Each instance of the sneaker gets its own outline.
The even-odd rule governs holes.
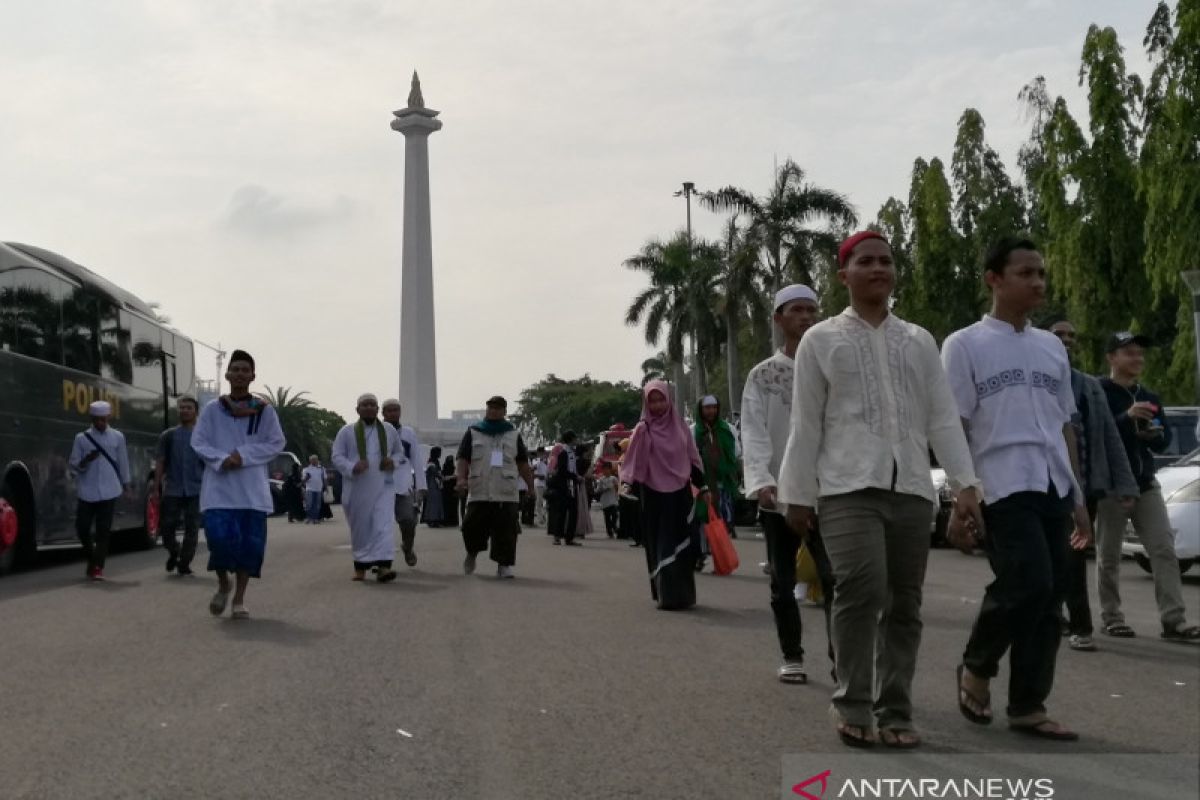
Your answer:
[[[1094,651],[1097,649],[1090,636],[1080,635],[1070,635],[1068,639],[1068,645],[1071,649],[1079,651]]]
[[[244,604],[236,604],[232,606],[231,619],[249,619],[250,614],[247,608]]]
[[[223,614],[228,603],[230,591],[222,591],[219,588],[210,601],[209,608],[211,614],[215,616],[219,616]]]
[[[182,565],[178,567],[178,576],[189,576],[194,574],[192,569],[186,565]]]
[[[89,575],[90,579],[95,582],[103,582],[105,579],[102,568],[98,567],[91,568]]]
[[[777,674],[780,682],[792,684],[803,684],[807,683],[808,677],[803,664],[803,660],[789,660],[779,667]]]
[[[464,574],[469,575],[475,573],[477,553],[468,553],[463,563]]]
[[[417,557],[414,550],[404,550],[404,559],[407,566],[411,567],[415,567],[417,563]]]
[[[513,579],[515,576],[511,566],[499,565],[497,571],[497,577],[501,579]]]
[[[565,542],[565,546],[582,546],[582,542],[578,540],[569,540]]]
[[[560,538],[556,538],[552,541],[554,545],[560,545],[562,544],[562,540]]]
[[[175,571],[178,563],[176,554],[170,553],[167,559],[165,568],[168,573]]]

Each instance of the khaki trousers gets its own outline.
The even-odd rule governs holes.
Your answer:
[[[1124,624],[1125,620],[1121,607],[1119,580],[1122,541],[1128,519],[1132,522],[1134,531],[1144,547],[1152,568],[1156,602],[1164,629],[1173,630],[1185,621],[1185,607],[1182,594],[1182,582],[1174,547],[1174,539],[1161,490],[1156,486],[1141,493],[1130,513],[1125,512],[1116,499],[1104,498],[1098,504],[1096,540],[1098,591],[1101,608],[1101,618],[1104,625]]]

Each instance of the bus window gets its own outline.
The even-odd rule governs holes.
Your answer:
[[[2,343],[4,349],[52,363],[61,363],[62,352],[61,329],[61,301],[70,292],[70,285],[61,279],[39,269],[18,267],[0,273],[0,294],[4,294],[0,304],[4,309],[5,322]]]
[[[122,322],[127,324],[131,339],[132,351],[133,384],[139,388],[161,393],[163,389],[162,354],[162,332],[158,325],[133,314],[121,312]]]
[[[99,304],[102,298],[82,288],[76,288],[63,302],[63,335],[64,365],[71,368],[98,375],[100,362],[100,316]]]
[[[182,336],[175,336],[175,357],[176,391],[185,394],[190,393],[194,395],[195,390],[194,383],[194,364],[193,343]]]

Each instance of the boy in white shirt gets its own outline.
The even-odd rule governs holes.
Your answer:
[[[788,524],[802,536],[809,528],[819,501],[822,537],[834,572],[833,629],[838,684],[833,699],[838,735],[846,746],[863,747],[874,745],[873,722],[885,746],[908,749],[921,743],[913,725],[911,692],[922,628],[920,609],[936,496],[930,474],[929,451],[932,447],[957,495],[957,516],[978,520],[975,477],[955,404],[931,334],[892,315],[889,309],[896,273],[890,244],[877,232],[864,231],[847,238],[838,250],[839,279],[848,287],[851,305],[842,314],[815,325],[804,336],[797,351],[791,431],[780,472],[779,500],[788,506]]]
[[[1007,237],[994,245],[985,257],[984,278],[992,293],[992,309],[981,321],[950,335],[944,343],[942,355],[975,462],[984,486],[983,528],[976,528],[996,579],[988,585],[959,668],[959,709],[968,720],[982,725],[992,722],[989,686],[1007,650],[1010,662],[1007,722],[1012,730],[1048,739],[1075,740],[1078,735],[1047,717],[1044,703],[1051,690],[1061,633],[1058,612],[1066,593],[1068,539],[1074,520],[1075,532],[1069,543],[1081,550],[1091,541],[1090,523],[1077,477],[1074,431],[1070,422],[1076,411],[1066,348],[1054,335],[1030,325],[1029,314],[1045,303],[1046,265],[1032,241]],[[948,533],[953,542],[968,552],[977,537],[956,523]]]
[[[285,440],[275,409],[250,393],[249,387],[255,376],[255,361],[246,351],[236,350],[231,354],[225,377],[230,385],[230,393],[208,403],[202,412],[192,435],[192,447],[205,464],[200,501],[209,553],[208,570],[217,572],[220,587],[208,605],[210,612],[217,617],[223,613],[233,590],[232,617],[238,619],[250,617],[244,599],[250,577],[260,577],[267,537],[267,516],[273,509],[268,478],[268,464],[285,448]],[[236,588],[230,579],[230,572],[236,576]]]

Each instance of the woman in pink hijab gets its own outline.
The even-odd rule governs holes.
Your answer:
[[[642,534],[651,584],[651,593],[661,609],[682,609],[694,606],[696,601],[694,567],[697,555],[689,524],[694,504],[692,483],[702,492],[707,492],[700,459],[693,435],[672,405],[669,384],[655,380],[643,387],[643,410],[620,468],[621,481],[632,486],[640,498]]]

